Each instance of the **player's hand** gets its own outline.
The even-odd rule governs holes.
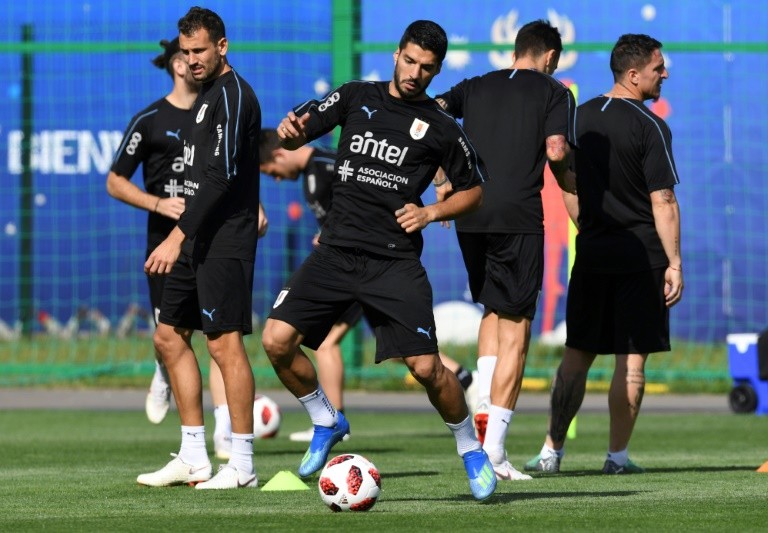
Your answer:
[[[556,180],[560,188],[565,192],[576,195],[577,194],[576,183],[576,174],[572,170],[568,169],[563,176],[559,180],[556,175]]]
[[[170,274],[172,268],[179,256],[181,251],[181,245],[184,239],[184,234],[177,226],[171,232],[167,238],[154,249],[146,261],[144,267],[145,273],[150,276]]]
[[[412,233],[421,230],[434,220],[431,214],[431,210],[426,207],[420,207],[412,203],[408,203],[395,212],[398,224],[404,229],[406,233]]]
[[[156,212],[168,218],[178,221],[185,208],[185,201],[184,197],[170,197],[168,198],[161,198],[157,204]]]
[[[681,299],[684,287],[682,270],[673,269],[671,266],[666,269],[665,276],[665,285],[664,290],[666,305],[667,307],[671,307],[678,303]]]
[[[277,133],[282,147],[289,150],[294,150],[302,146],[307,143],[306,129],[306,125],[310,118],[310,114],[306,113],[298,118],[293,112],[289,112],[285,118],[281,122],[277,129]]]

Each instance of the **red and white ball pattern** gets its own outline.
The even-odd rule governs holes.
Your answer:
[[[253,414],[254,416],[254,438],[266,439],[275,437],[279,431],[281,420],[281,416],[279,407],[273,400],[266,396],[257,393],[254,398]]]
[[[345,454],[334,457],[326,464],[320,475],[318,487],[323,502],[334,512],[349,511],[367,511],[373,507],[379,496],[381,489],[381,481],[379,473],[375,465],[361,455],[351,454]]]

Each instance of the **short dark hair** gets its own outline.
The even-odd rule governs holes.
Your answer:
[[[399,49],[402,50],[409,42],[415,44],[426,50],[430,51],[436,55],[441,64],[447,52],[448,42],[447,36],[442,27],[433,21],[425,20],[418,20],[413,22],[408,26],[403,34],[399,43]]]
[[[559,53],[562,52],[563,47],[561,38],[558,28],[552,26],[548,20],[540,19],[528,23],[520,28],[515,39],[515,57],[519,58],[529,55],[535,57],[539,57],[550,50],[554,50]]]
[[[273,152],[280,147],[280,141],[276,129],[265,128],[260,130],[259,141],[259,160],[260,164],[270,163],[274,158]]]
[[[164,48],[164,52],[155,57],[151,62],[158,68],[165,69],[173,79],[174,75],[172,64],[174,56],[180,52],[179,41],[178,37],[176,37],[169,41],[164,39],[159,42],[160,46]]]
[[[647,65],[651,60],[654,50],[661,49],[663,45],[661,42],[645,34],[625,34],[620,36],[613,48],[610,59],[610,67],[613,73],[614,80],[618,81],[624,73],[633,68],[637,69],[641,69]]]
[[[190,36],[201,28],[206,29],[212,42],[217,43],[221,38],[226,37],[225,26],[223,21],[219,15],[209,9],[193,6],[178,22],[178,29],[180,33],[188,37]]]

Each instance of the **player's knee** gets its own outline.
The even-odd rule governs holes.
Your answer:
[[[282,359],[291,355],[294,349],[294,344],[290,335],[288,335],[273,323],[268,321],[262,333],[262,344],[268,357],[273,364],[277,363]]]
[[[408,365],[410,371],[413,377],[422,385],[429,385],[438,381],[441,374],[440,370],[445,370],[436,358],[426,357],[418,357]]]
[[[176,339],[174,338],[173,331],[167,328],[159,327],[155,331],[153,337],[153,341],[156,352],[159,354],[162,361],[167,364],[172,357],[175,351]]]
[[[265,329],[262,335],[262,344],[268,358],[273,361],[278,358],[284,353],[284,343],[280,342],[276,337]]]
[[[210,355],[219,366],[221,366],[227,362],[227,358],[229,355],[230,359],[240,350],[235,350],[239,347],[237,345],[233,347],[224,342],[219,338],[215,338],[213,339],[209,338],[207,344],[207,348]]]

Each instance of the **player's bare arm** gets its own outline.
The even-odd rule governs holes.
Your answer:
[[[449,197],[453,192],[452,184],[445,173],[444,169],[440,168],[439,167],[432,181],[435,188],[436,196],[438,202],[443,201]]]
[[[673,188],[668,188],[651,192],[651,200],[655,226],[665,252],[669,261],[669,265],[665,273],[665,297],[667,306],[671,307],[680,301],[684,287],[683,278],[680,239],[680,217],[679,208]]]
[[[266,214],[265,210],[261,202],[259,202],[258,217],[258,237],[260,238],[265,236],[268,230],[268,218]]]
[[[562,190],[571,193],[576,193],[576,174],[569,169],[570,157],[570,147],[564,135],[553,135],[546,138],[546,154],[550,168],[557,181],[558,184]]]
[[[479,185],[466,190],[454,192],[449,198],[444,201],[421,207],[411,203],[405,205],[394,213],[398,223],[408,234],[421,230],[431,222],[449,220],[477,209],[482,201],[482,190]]]
[[[280,146],[288,150],[295,150],[307,143],[306,125],[310,118],[310,114],[308,112],[298,118],[291,110],[281,122],[277,129],[277,133],[280,140]]]
[[[145,273],[151,276],[158,275],[165,275],[169,273],[179,256],[181,251],[181,247],[185,237],[183,232],[177,225],[162,243],[155,248],[146,261],[144,267]]]
[[[110,171],[107,178],[106,186],[108,194],[114,198],[134,207],[151,212],[155,212],[177,221],[185,209],[185,201],[183,197],[167,198],[162,198],[145,192],[127,178],[114,172]]]
[[[565,207],[568,214],[571,220],[578,230],[579,224],[578,220],[579,214],[578,196],[574,194],[564,191],[562,191],[562,195]]]
[[[436,197],[436,201],[440,202],[444,201],[453,194],[453,187],[445,172],[440,166],[437,171],[433,180],[433,184],[435,188]],[[440,225],[445,228],[450,229],[451,225],[449,220],[440,221]]]

